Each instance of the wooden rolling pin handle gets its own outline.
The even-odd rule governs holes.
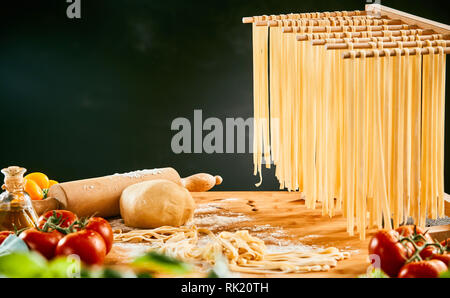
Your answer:
[[[33,206],[38,216],[40,216],[47,212],[47,211],[63,209],[63,207],[61,203],[55,198],[47,198],[47,199],[39,201],[32,201]]]
[[[198,174],[185,178],[181,179],[182,184],[188,191],[193,192],[206,192],[212,189],[214,186],[222,184],[223,180],[222,177],[218,176],[213,176],[209,174],[200,173],[202,174]]]
[[[181,179],[177,171],[172,168],[159,169],[133,172],[102,177],[69,182],[53,185],[49,191],[49,197],[58,199],[47,200],[36,202],[35,209],[39,213],[53,209],[62,209],[72,211],[80,217],[96,215],[105,218],[118,216],[120,213],[120,198],[123,190],[132,185],[143,182],[162,179],[171,181],[181,186],[192,192],[206,192],[222,182],[222,178],[212,176],[208,174],[199,174],[183,179]]]

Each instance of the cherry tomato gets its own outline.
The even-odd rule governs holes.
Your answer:
[[[427,247],[421,251],[420,255],[422,259],[426,260],[426,259],[430,258],[436,254],[440,253],[439,252],[439,249],[437,247],[433,246],[429,246]]]
[[[450,254],[436,254],[432,256],[432,257],[433,260],[437,260],[442,261],[445,265],[446,263],[447,267],[450,267]]]
[[[425,239],[427,243],[433,243],[433,241],[430,235],[425,232],[422,228],[413,226],[402,226],[396,229],[396,230],[402,238],[403,237],[408,237],[413,236],[415,232],[419,235],[422,235]],[[423,241],[418,241],[417,244],[418,242],[420,247],[421,246],[423,245]]]
[[[414,262],[406,265],[399,272],[398,278],[439,278],[440,274],[448,270],[447,266],[441,261],[437,260],[431,260],[429,261]]]
[[[14,232],[10,231],[4,231],[0,232],[0,245],[5,241],[3,240],[7,240],[5,239],[9,237],[9,236],[14,234]]]
[[[381,268],[385,273],[391,277],[396,277],[398,273],[408,259],[409,253],[407,249],[399,242],[399,232],[392,230],[380,230],[374,235],[369,244],[369,255],[378,255],[380,259],[381,263]]]
[[[107,255],[110,251],[112,247],[114,240],[114,235],[111,227],[109,223],[105,219],[98,217],[94,217],[90,219],[88,223],[85,227],[85,229],[90,230],[92,230],[100,234],[103,238],[105,242],[106,248],[106,253]]]
[[[60,225],[62,228],[66,228],[70,226],[78,219],[76,215],[73,213],[69,211],[63,210],[58,210],[54,211],[49,211],[44,214],[39,218],[38,223],[38,227],[42,229],[49,218],[51,218],[55,213],[60,221]],[[51,224],[52,223],[57,224],[59,221],[52,218]]]
[[[400,237],[410,237],[415,235],[415,234],[423,236],[424,240],[426,241],[419,239],[415,241],[415,242],[418,247],[422,247],[423,246],[427,243],[433,243],[433,241],[430,235],[426,233],[426,231],[419,227],[413,226],[403,226],[398,228],[395,230],[399,233]],[[427,259],[434,255],[434,254],[438,253],[438,249],[437,248],[432,246],[429,246],[423,250],[420,254],[421,258],[423,259]],[[403,243],[408,246],[408,247],[411,251],[415,251],[415,250],[411,243],[407,242]]]
[[[441,244],[443,247],[447,247],[447,251],[450,251],[450,238],[448,238],[448,239],[441,242]]]
[[[100,234],[94,231],[90,230],[82,230],[77,232],[67,235],[60,240],[56,248],[56,255],[60,256],[78,255],[83,262],[89,265],[101,265],[105,259],[106,253],[106,247],[105,242]]]
[[[55,230],[48,232],[39,231],[39,230],[35,228],[31,228],[22,232],[19,237],[27,244],[30,249],[38,252],[42,255],[49,260],[53,259],[55,255],[55,250],[59,241],[63,238],[62,234]]]

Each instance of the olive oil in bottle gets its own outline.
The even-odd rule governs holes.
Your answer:
[[[26,169],[19,167],[13,166],[8,168],[3,169],[2,172],[5,175],[4,184],[5,191],[0,194],[0,231],[9,231],[20,230],[26,228],[35,227],[37,220],[37,216],[32,204],[31,199],[28,194],[24,190],[24,180],[23,176],[26,171]]]

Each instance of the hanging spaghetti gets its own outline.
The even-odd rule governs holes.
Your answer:
[[[253,25],[254,35],[255,107],[255,174],[261,174],[263,160],[273,159],[281,189],[303,192],[307,208],[314,208],[320,203],[323,215],[332,217],[338,209],[347,217],[347,230],[352,235],[357,231],[363,239],[369,227],[396,228],[412,217],[417,225],[424,226],[428,217],[435,218],[445,215],[444,192],[445,65],[450,43],[448,35],[438,34],[406,24],[394,25],[395,20],[376,19],[360,14],[350,18],[336,13],[293,15],[266,18],[264,24]],[[262,124],[270,117],[270,126]],[[270,97],[267,89],[270,83]]]
[[[262,182],[261,168],[262,160],[262,155],[264,152],[264,158],[267,165],[270,166],[270,151],[269,128],[268,124],[269,118],[269,94],[268,77],[269,73],[268,68],[268,28],[257,26],[254,22],[253,27],[253,41],[254,81],[254,109],[255,113],[254,126],[254,144],[253,148],[254,152],[254,163],[255,167],[254,171],[255,175],[260,174],[260,181],[256,186],[260,186]]]

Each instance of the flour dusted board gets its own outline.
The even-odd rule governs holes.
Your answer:
[[[258,275],[258,277],[355,277],[367,271],[367,249],[368,241],[360,241],[358,237],[349,237],[346,231],[346,220],[339,214],[334,218],[323,217],[320,210],[308,210],[301,199],[300,195],[284,192],[211,192],[193,194],[197,203],[196,224],[211,228],[214,232],[223,231],[234,231],[240,229],[248,229],[252,234],[262,238],[271,249],[282,249],[296,248],[305,249],[309,246],[329,247],[334,246],[340,249],[350,250],[354,253],[351,258],[338,263],[337,267],[328,272],[300,274],[278,275]],[[113,250],[107,258],[107,264],[124,264],[132,257],[146,250],[144,245],[116,245]]]

